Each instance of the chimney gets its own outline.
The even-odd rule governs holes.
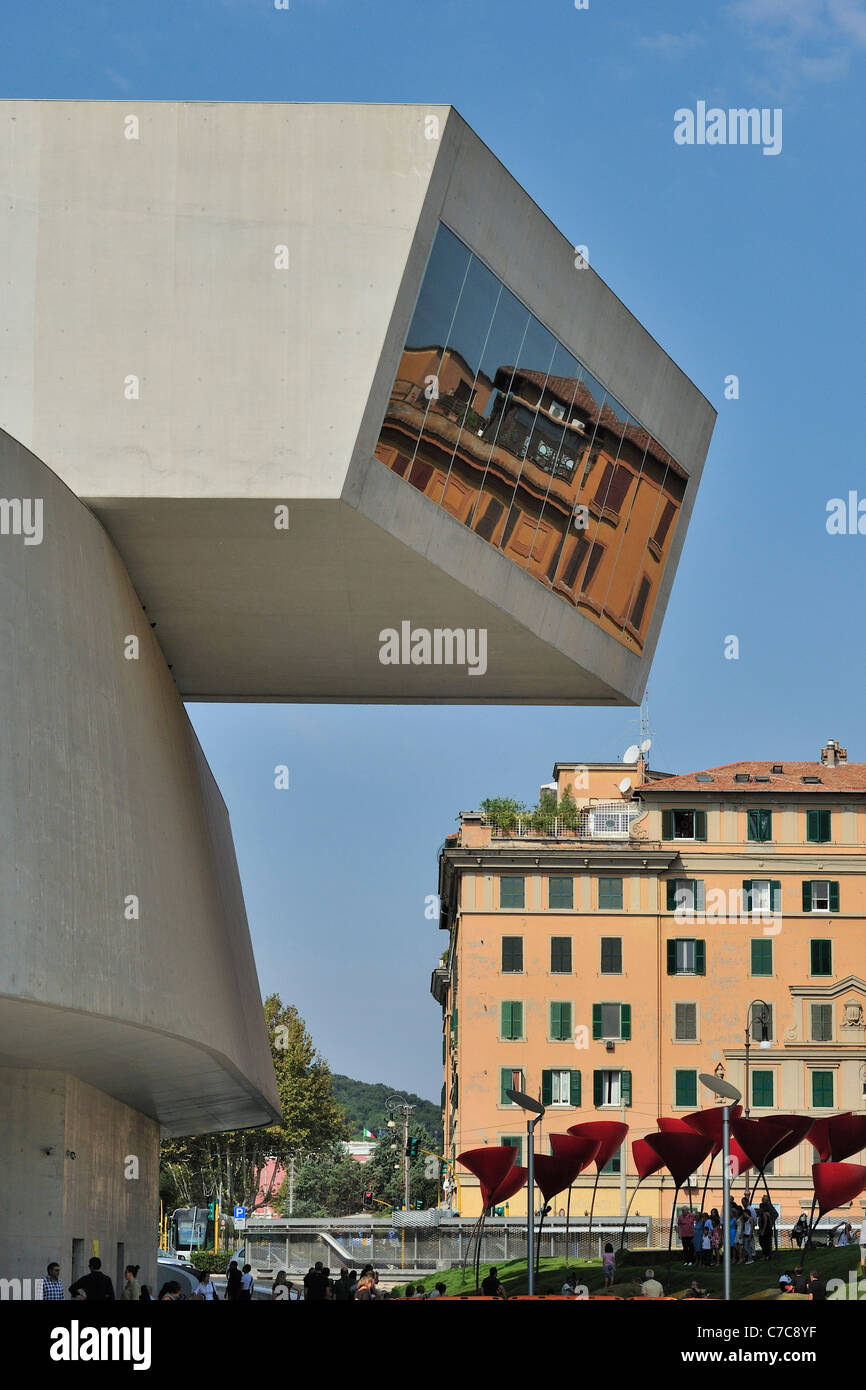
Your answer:
[[[837,741],[830,739],[821,751],[821,764],[828,767],[835,767],[847,762],[847,749],[841,748]]]

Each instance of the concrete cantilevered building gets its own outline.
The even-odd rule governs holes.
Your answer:
[[[3,832],[0,913],[0,1088],[4,1100],[2,1245],[15,1275],[58,1255],[67,1276],[99,1237],[103,1250],[147,1265],[159,1135],[269,1122],[277,1107],[226,812],[183,713],[182,699],[637,703],[644,688],[713,426],[714,410],[453,110],[447,107],[7,101],[0,104],[0,255],[3,267],[0,355],[0,590]],[[396,665],[383,660],[383,634],[409,632]],[[136,1189],[122,1175],[128,1155],[143,1157]],[[462,657],[484,632],[484,669]],[[440,633],[440,662],[426,665],[426,637]]]

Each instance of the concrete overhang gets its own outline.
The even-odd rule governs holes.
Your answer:
[[[419,702],[635,703],[641,698],[713,427],[714,409],[591,269],[575,270],[574,249],[451,107],[234,103],[8,101],[0,103],[0,182],[10,192],[0,211],[0,238],[8,283],[0,358],[0,425],[48,464],[103,522],[123,559],[183,696],[194,699]],[[674,460],[684,496],[641,637],[600,627],[589,607],[552,588],[381,462],[375,452],[438,227],[447,227],[625,407],[636,431],[647,431]],[[486,631],[486,670],[474,676],[466,664],[383,665],[380,634],[405,622],[417,630]],[[287,508],[288,527],[276,528],[276,508]]]

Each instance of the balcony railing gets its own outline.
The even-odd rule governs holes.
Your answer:
[[[579,811],[576,815],[564,817],[533,814],[519,815],[507,826],[500,826],[488,817],[482,818],[482,824],[491,825],[492,839],[523,839],[527,838],[593,840],[629,840],[631,833],[631,825],[644,812],[642,807],[622,802],[597,803]]]

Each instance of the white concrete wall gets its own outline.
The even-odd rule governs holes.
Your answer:
[[[42,500],[44,524],[42,544],[27,545],[22,535],[0,535],[0,714],[5,732],[0,744],[0,883],[0,1057],[7,1065],[62,1066],[93,1086],[151,1116],[175,1133],[269,1122],[277,1112],[277,1096],[228,819],[159,647],[114,548],[98,522],[54,475],[22,447],[0,435],[0,498]],[[139,639],[138,660],[124,657],[130,637]],[[138,898],[137,919],[126,917],[129,896]]]

